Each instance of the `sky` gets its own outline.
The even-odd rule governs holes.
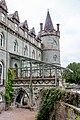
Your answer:
[[[22,21],[27,20],[28,22],[29,29],[32,29],[30,28],[35,27],[36,33],[36,35],[39,31],[40,26],[38,25],[41,23],[45,24],[45,21],[47,13],[48,8],[49,10],[53,24],[53,25],[55,29],[57,28],[56,25],[58,22],[60,25],[60,48],[61,64],[64,68],[65,67],[69,64],[73,62],[80,62],[80,0],[6,0],[6,2],[8,9],[8,14],[15,13],[13,12],[18,11],[19,16],[20,20],[20,22],[24,22]]]

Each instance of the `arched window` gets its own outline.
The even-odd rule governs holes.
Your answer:
[[[53,58],[55,62],[57,59],[57,55],[54,55]]]
[[[24,55],[28,56],[28,49],[27,44],[24,48]]]
[[[4,32],[0,33],[0,46],[3,47],[4,46],[5,38],[3,33]]]
[[[35,51],[33,49],[32,54],[32,58],[35,59]]]
[[[18,43],[16,39],[14,42],[14,51],[18,52]]]
[[[0,62],[0,84],[3,84],[3,64],[4,63]]]

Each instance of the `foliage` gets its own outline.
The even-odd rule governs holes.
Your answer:
[[[44,94],[42,101],[42,102],[39,113],[37,117],[37,120],[49,120],[50,119],[50,115],[53,110],[55,107],[56,100],[59,100],[60,98],[60,96],[61,90],[57,88],[58,89],[54,88],[52,89],[48,89],[46,90],[46,94]],[[53,115],[53,117],[54,117],[54,116]]]
[[[75,110],[71,108],[72,109],[70,109],[73,114],[73,115],[75,119],[76,120],[80,120],[80,116],[75,112]]]
[[[13,74],[11,69],[9,67],[8,72],[8,80],[6,80],[6,84],[5,88],[6,90],[4,96],[5,96],[6,104],[6,105],[10,105],[10,104],[14,97],[14,91],[12,85]]]
[[[65,81],[71,83],[76,83],[80,84],[80,63],[78,63],[72,62],[74,63],[70,63],[67,67],[63,74],[63,79],[67,80]],[[70,69],[74,72],[72,72],[69,70],[67,69]]]
[[[79,101],[80,103],[80,99],[79,96],[77,100],[77,93],[71,93],[68,91],[62,90],[59,88],[51,88],[53,89],[48,89],[44,90],[42,95],[43,95],[40,108],[38,115],[36,120],[54,120],[55,119],[55,115],[56,103],[58,101],[65,101],[63,102],[67,103],[77,106],[77,101]],[[52,111],[54,113],[52,116]]]

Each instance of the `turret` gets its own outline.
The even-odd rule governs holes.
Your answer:
[[[43,61],[51,63],[58,65],[60,65],[60,48],[59,41],[60,35],[59,24],[57,24],[57,30],[55,30],[50,16],[49,10],[48,10],[44,26],[44,30],[43,28],[43,24],[41,22],[40,27],[39,37],[41,38],[42,42],[42,47],[43,45],[42,51],[43,49],[43,55],[42,53],[43,57],[42,55]]]

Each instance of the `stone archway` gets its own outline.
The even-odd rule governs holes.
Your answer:
[[[15,98],[15,103],[17,106],[18,107],[25,107],[29,108],[30,106],[30,99],[28,94],[23,88],[19,88],[18,92],[17,93],[16,100]]]

